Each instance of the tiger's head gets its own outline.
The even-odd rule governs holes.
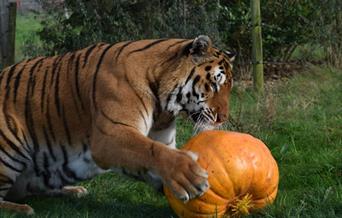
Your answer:
[[[212,129],[220,127],[228,118],[229,108],[229,96],[233,85],[232,64],[231,64],[235,57],[235,53],[220,50],[212,46],[212,43],[208,36],[201,35],[196,38],[184,48],[186,55],[185,62],[179,67],[179,71],[186,76],[175,85],[169,95],[165,106],[166,110],[176,114],[180,112],[185,112],[190,119],[195,123],[195,131],[199,131]]]

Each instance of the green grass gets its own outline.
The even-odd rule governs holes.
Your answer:
[[[268,89],[264,98],[259,99],[254,96],[251,89],[240,84],[236,85],[233,91],[231,102],[231,115],[234,121],[234,125],[230,125],[230,129],[248,132],[262,139],[269,147],[278,163],[280,172],[280,180],[278,196],[274,204],[260,213],[251,216],[256,217],[342,217],[342,75],[342,71],[328,68],[323,69],[313,68],[288,80],[280,82]],[[163,196],[155,192],[146,184],[113,174],[105,174],[83,184],[90,191],[89,195],[81,199],[69,198],[54,198],[38,197],[26,199],[24,202],[29,204],[34,208],[36,213],[35,217],[175,217]],[[178,139],[178,144],[183,144],[191,135],[191,126],[179,120]],[[21,217],[14,214],[1,212],[1,217]]]
[[[235,89],[232,101],[232,112],[234,120],[241,124],[238,129],[249,132],[260,138],[268,145],[278,162],[280,173],[280,187],[277,199],[274,205],[262,213],[259,217],[342,217],[342,103],[342,74],[340,70],[315,68],[302,75],[298,75],[286,82],[267,91],[265,97],[259,101],[255,99],[248,89]]]
[[[16,22],[16,36],[15,45],[16,47],[15,52],[16,62],[29,57],[30,56],[34,56],[37,49],[39,49],[40,44],[40,40],[38,35],[36,33],[41,27],[38,17],[33,14],[28,14],[22,15],[18,14]]]

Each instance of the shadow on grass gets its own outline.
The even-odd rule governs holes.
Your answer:
[[[170,208],[165,204],[159,203],[153,204],[149,199],[146,203],[140,202],[142,203],[131,202],[127,199],[117,199],[117,198],[101,200],[91,195],[91,194],[82,198],[66,197],[31,197],[24,200],[20,203],[26,203],[35,209],[35,215],[29,217],[32,217],[83,217],[113,217],[117,218],[124,217],[157,217],[155,218],[164,217],[162,218],[171,217],[176,217]],[[8,218],[9,217],[28,217],[23,215],[0,211],[0,217]]]

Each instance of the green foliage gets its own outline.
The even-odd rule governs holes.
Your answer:
[[[43,28],[39,34],[45,45],[47,50],[53,53],[58,53],[77,49],[99,41],[114,42],[147,38],[162,38],[167,37],[184,38],[192,38],[200,34],[206,33],[215,37],[217,35],[217,29],[211,18],[211,11],[216,9],[212,5],[211,1],[207,1],[204,7],[203,1],[162,1],[153,0],[145,1],[107,1],[103,0],[89,1],[70,1],[65,1],[67,10],[55,10],[43,19],[42,24]]]
[[[272,1],[262,1],[261,6],[262,26],[263,36],[264,56],[269,60],[279,59],[280,60],[288,60],[296,46],[303,43],[311,42],[312,40],[313,29],[309,28],[311,20],[316,18],[318,11],[315,4],[311,1],[277,0]],[[244,58],[250,59],[249,56],[251,49],[251,41],[250,37],[251,27],[250,19],[251,15],[250,10],[250,0],[242,0],[225,5],[221,5],[221,12],[222,18],[219,20],[220,26],[223,30],[223,35],[224,41],[228,41],[233,43],[233,47],[237,48]]]
[[[201,34],[206,34],[213,38],[217,46],[228,49],[236,50],[239,55],[236,63],[237,69],[249,72],[251,48],[250,0],[213,0],[178,0],[174,1],[158,0],[122,0],[118,1],[104,0],[89,1],[85,0],[76,1],[66,0],[64,7],[54,7],[46,0],[42,0],[48,12],[41,18],[41,24],[43,28],[39,30],[39,35],[43,43],[42,47],[45,53],[50,54],[62,53],[84,47],[96,42],[103,41],[112,43],[121,41],[148,38],[162,38],[166,37],[185,38],[192,38]],[[261,7],[264,55],[264,59],[272,61],[276,60],[285,61],[289,60],[298,46],[304,45],[317,45],[317,43],[328,42],[333,38],[341,47],[340,28],[334,32],[335,14],[338,14],[338,10],[332,6],[335,0],[325,0],[323,11],[316,8],[322,4],[317,0],[275,0],[273,1],[261,1]],[[333,32],[332,36],[324,33],[329,30]],[[330,42],[323,45],[333,47]]]
[[[40,55],[44,55],[46,53],[42,47],[42,43],[39,37],[36,32],[41,30],[41,25],[39,21],[37,16],[32,13],[24,15],[18,14],[16,22],[16,52],[15,57],[17,62],[23,59]]]
[[[135,1],[131,0],[111,1],[107,0],[85,1],[65,1],[65,7],[48,4],[48,0],[41,0],[45,5],[47,12],[38,17],[42,24],[37,24],[37,16],[18,16],[17,41],[17,60],[38,55],[53,55],[84,47],[99,41],[114,42],[146,38],[160,38],[167,37],[192,38],[200,34],[206,34],[212,37],[217,46],[228,49],[232,49],[238,51],[238,59],[235,63],[236,72],[249,74],[251,47],[251,39],[250,34],[251,30],[249,0],[232,1],[228,0],[214,1],[204,0],[178,1],[154,0],[149,1],[143,0]],[[263,1],[261,5],[264,54],[265,61],[272,61],[277,60],[286,61],[293,57],[297,59],[309,61],[314,60],[327,61],[337,67],[342,65],[342,40],[340,36],[342,31],[342,4],[337,0],[312,1],[308,0],[301,1],[297,0],[276,0],[272,1]],[[291,55],[295,52],[295,56]]]

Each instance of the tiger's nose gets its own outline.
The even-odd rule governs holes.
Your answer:
[[[222,113],[218,113],[217,116],[216,122],[218,123],[222,123],[226,121],[228,116],[227,115],[227,114]]]

